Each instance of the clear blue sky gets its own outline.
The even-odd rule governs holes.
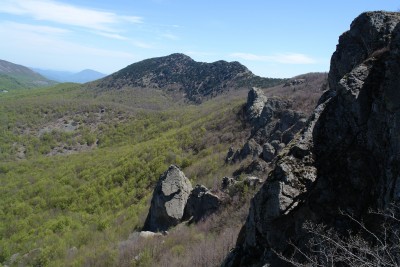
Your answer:
[[[330,57],[335,48],[340,34],[349,29],[349,25],[356,16],[365,11],[379,10],[396,11],[400,9],[400,2],[393,0],[339,0],[333,1],[311,0],[285,0],[279,1],[255,0],[91,0],[0,0],[0,58],[22,65],[47,69],[76,71],[89,68],[109,74],[135,62],[148,58],[168,55],[177,52],[187,54],[197,61],[211,62],[219,60],[239,61],[256,74],[267,77],[291,77],[299,74],[316,71],[328,71]]]

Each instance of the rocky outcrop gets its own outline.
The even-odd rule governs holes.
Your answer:
[[[154,232],[159,231],[165,231],[181,222],[186,204],[192,189],[192,186],[189,180],[177,166],[171,165],[168,170],[161,175],[157,184],[154,190],[150,209],[142,231],[150,231]]]
[[[218,210],[221,204],[220,198],[202,185],[196,185],[194,190],[189,180],[181,170],[176,165],[171,165],[168,170],[161,175],[157,184],[154,190],[148,215],[141,233],[163,232],[174,226],[184,221],[189,220],[193,222],[197,222]]]
[[[270,162],[272,161],[276,153],[276,149],[269,143],[265,143],[263,147],[262,157],[265,161]]]
[[[254,189],[258,185],[262,183],[262,179],[259,178],[254,176],[249,176],[245,178],[243,182],[244,182],[245,185],[249,187]]]
[[[263,176],[261,177],[266,177],[265,173],[266,174],[268,172],[269,168],[268,163],[261,159],[254,159],[254,160],[250,162],[251,163],[247,165],[243,165],[232,173],[236,177],[237,177],[243,174],[249,174]]]
[[[245,108],[245,112],[248,119],[252,124],[257,124],[257,122],[263,110],[265,104],[267,100],[267,97],[263,94],[262,90],[254,87],[249,91],[248,96],[247,102]]]
[[[240,157],[245,158],[249,156],[250,156],[255,159],[259,157],[263,150],[262,146],[261,146],[253,139],[249,139],[244,145],[239,154]]]
[[[202,185],[196,185],[192,191],[189,197],[185,210],[184,219],[196,222],[200,221],[203,218],[217,211],[221,204],[220,198],[214,194],[208,189]]]
[[[304,232],[302,226],[305,221],[321,223],[340,232],[347,232],[353,224],[348,217],[342,216],[340,212],[347,212],[359,220],[372,220],[368,214],[368,209],[384,209],[393,203],[400,203],[400,75],[400,14],[387,12],[369,12],[362,14],[354,20],[349,31],[340,36],[336,52],[332,55],[329,77],[329,91],[322,96],[313,114],[300,134],[283,149],[266,181],[252,200],[249,215],[238,239],[236,247],[225,260],[223,266],[287,266],[274,252],[289,256],[293,249],[289,241],[301,248],[306,242],[308,237]]]
[[[294,86],[304,84],[306,81],[306,79],[294,79],[292,80],[291,80],[287,82],[283,85],[283,87]]]
[[[374,13],[364,14],[352,22],[351,26],[351,30],[346,32],[340,36],[336,51],[332,54],[330,69],[328,77],[329,84],[336,87],[338,82],[348,73],[363,61],[373,54],[382,49],[388,47],[392,37],[392,32],[399,22],[398,13],[382,12],[376,12]]]
[[[249,92],[247,102],[244,109],[247,122],[252,126],[251,135],[242,148],[238,149],[230,148],[226,158],[226,162],[237,162],[251,156],[253,160],[262,159],[267,162],[271,162],[283,147],[292,140],[295,134],[304,127],[306,120],[304,114],[291,110],[291,102],[276,98],[267,98],[259,88],[252,88]]]
[[[92,84],[100,90],[118,89],[132,87],[163,89],[167,92],[179,92],[185,96],[190,101],[199,103],[206,99],[210,98],[233,89],[244,88],[254,86],[270,87],[282,83],[284,79],[263,78],[255,75],[244,66],[238,62],[233,62],[219,61],[211,63],[197,62],[185,55],[176,53],[168,56],[148,59],[132,64],[123,69]]]
[[[225,190],[230,188],[228,187],[230,187],[236,183],[236,180],[234,178],[228,177],[226,177],[226,176],[222,178],[221,186],[221,190]]]

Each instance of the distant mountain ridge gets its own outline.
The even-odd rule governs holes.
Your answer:
[[[39,74],[24,66],[9,62],[4,60],[0,60],[0,90],[27,89],[32,88],[49,86],[55,84],[55,82],[46,78]]]
[[[156,88],[163,89],[169,91],[181,91],[188,100],[199,103],[204,99],[213,97],[229,90],[252,86],[269,87],[283,82],[282,79],[263,78],[255,75],[243,65],[238,62],[217,61],[212,63],[197,62],[188,56],[182,54],[177,53],[167,56],[148,59],[132,64],[123,69],[100,80],[94,84],[97,88],[109,90],[110,89],[119,89],[127,87]]]
[[[106,76],[106,74],[101,73],[97,71],[89,69],[86,69],[76,73],[67,71],[46,70],[37,68],[33,68],[31,69],[35,71],[47,78],[53,80],[60,82],[68,82],[83,83],[90,82],[95,80],[100,79]]]

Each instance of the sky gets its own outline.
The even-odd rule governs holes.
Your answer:
[[[258,0],[84,0],[0,0],[0,59],[30,67],[55,70],[72,71],[91,69],[110,74],[131,64],[148,58],[164,56],[174,53],[183,53],[200,62],[213,62],[218,60],[239,61],[259,76],[286,78],[310,72],[329,72],[330,58],[335,49],[339,36],[349,28],[352,21],[362,12],[377,10],[396,11],[400,10],[400,3],[396,0],[339,0],[333,1],[311,0],[284,0],[278,1]]]

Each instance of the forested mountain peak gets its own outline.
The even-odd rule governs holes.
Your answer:
[[[147,59],[130,65],[96,83],[97,87],[106,90],[118,89],[130,87],[153,88],[182,93],[183,96],[190,101],[198,103],[228,91],[251,86],[269,87],[281,83],[283,79],[277,79],[263,78],[255,75],[244,66],[238,62],[229,62],[221,60],[211,63],[197,62],[185,54],[175,53],[168,56]]]

